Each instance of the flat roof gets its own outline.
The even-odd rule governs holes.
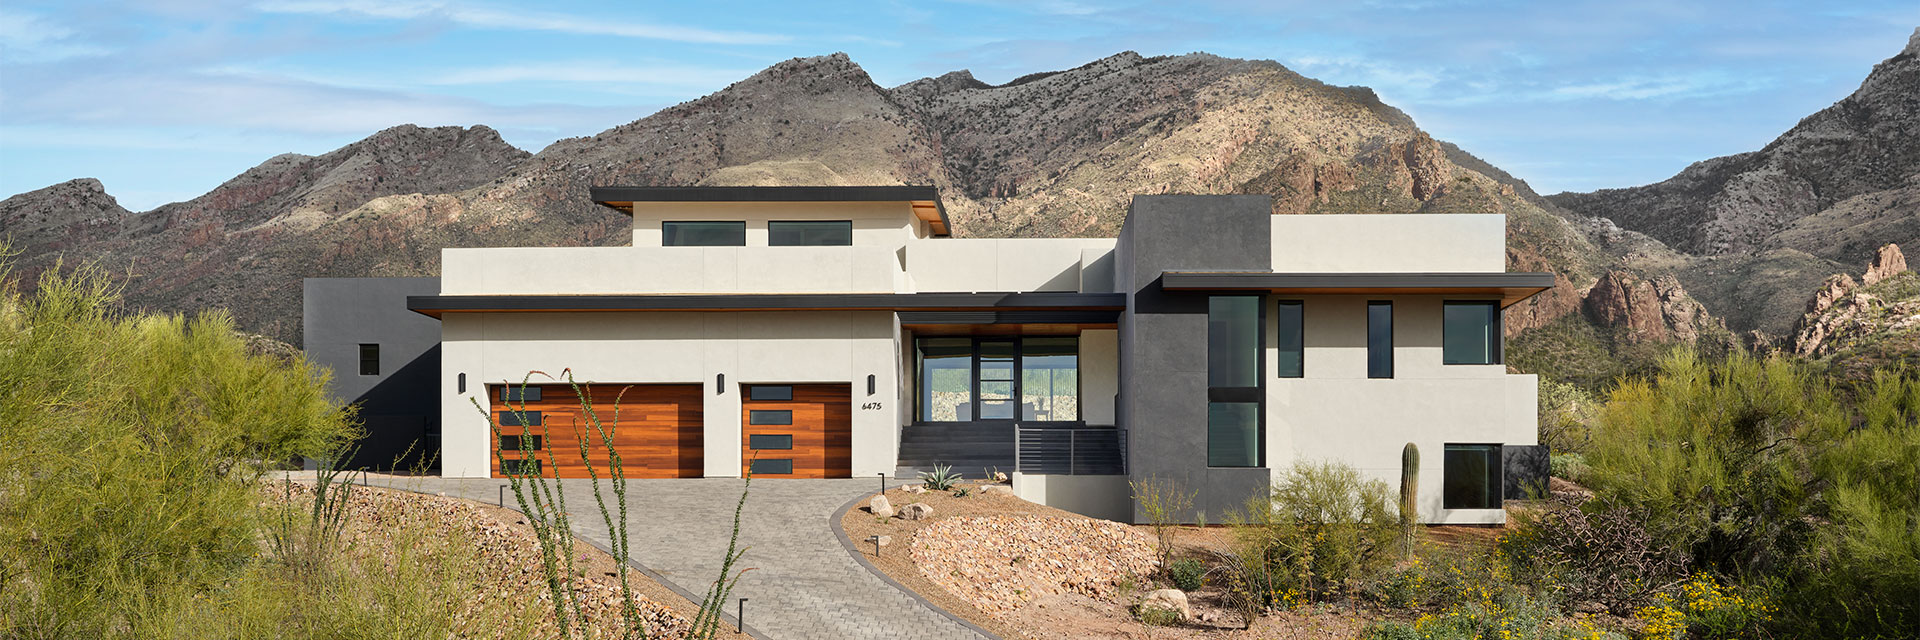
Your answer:
[[[635,202],[909,202],[918,218],[929,223],[935,235],[950,236],[950,224],[936,187],[921,185],[883,185],[879,186],[672,186],[656,187],[634,186],[598,186],[590,188],[590,196],[595,203],[632,215]]]
[[[1205,291],[1252,291],[1304,295],[1327,294],[1450,294],[1500,296],[1503,308],[1554,287],[1554,274],[1541,272],[1463,272],[1314,273],[1168,271],[1161,274],[1161,287],[1166,290]]]
[[[754,311],[873,310],[908,311],[1022,311],[1045,310],[1087,311],[1117,311],[1125,308],[1125,295],[1116,293],[1025,292],[1017,293],[904,293],[780,294],[522,295],[433,295],[407,296],[408,309],[437,318],[444,313],[482,312],[629,311]]]

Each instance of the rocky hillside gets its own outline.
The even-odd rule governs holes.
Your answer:
[[[195,199],[136,214],[120,208],[95,179],[77,180],[0,200],[0,217],[21,254],[19,269],[26,282],[58,260],[96,259],[115,271],[125,271],[130,278],[125,297],[129,304],[154,309],[180,311],[217,307],[230,309],[241,326],[279,340],[299,342],[301,277],[378,274],[380,259],[338,268],[318,259],[274,260],[271,256],[291,250],[310,256],[359,254],[351,239],[333,240],[322,231],[374,199],[397,194],[457,191],[485,183],[530,155],[505,143],[495,131],[484,126],[428,128],[406,125],[391,128],[321,156],[278,155]]]
[[[1904,50],[1876,66],[1852,95],[1805,119],[1761,150],[1698,162],[1666,181],[1646,186],[1548,196],[1548,200],[1579,215],[1602,217],[1626,230],[1642,233],[1687,255],[1677,270],[1678,278],[1710,307],[1723,313],[1735,330],[1759,329],[1778,336],[1789,330],[1801,311],[1798,302],[1828,274],[1865,261],[1883,243],[1920,241],[1920,28],[1916,31]]]
[[[1790,351],[1801,356],[1826,359],[1837,365],[1843,375],[1857,375],[1876,366],[1897,363],[1920,364],[1920,275],[1910,270],[1899,245],[1889,244],[1880,248],[1860,279],[1856,281],[1849,273],[1831,275],[1808,303],[1789,344]]]
[[[1510,261],[1516,269],[1555,271],[1564,286],[1509,315],[1514,332],[1574,314],[1611,259],[1520,181],[1419,130],[1411,120],[1364,88],[1334,87],[1300,76],[1273,62],[1233,60],[1203,54],[1147,59],[1129,51],[1066,71],[1031,75],[996,88],[961,71],[885,89],[841,54],[783,62],[719,91],[590,137],[562,140],[530,157],[507,146],[489,129],[398,127],[321,157],[276,157],[202,197],[136,215],[103,206],[97,183],[73,183],[10,198],[0,210],[36,217],[39,232],[23,241],[31,268],[62,252],[133,264],[135,302],[162,309],[233,308],[245,328],[297,342],[299,277],[433,274],[438,270],[438,248],[450,246],[622,244],[627,220],[586,201],[592,185],[932,184],[941,188],[959,236],[1111,235],[1134,193],[1273,193],[1276,213],[1493,211],[1510,214]]]

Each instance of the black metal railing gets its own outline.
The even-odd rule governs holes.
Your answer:
[[[1126,471],[1126,435],[1124,430],[1114,427],[1055,427],[1033,428],[1022,426],[1017,429],[1016,468],[1024,473],[1075,475],[1124,475]]]

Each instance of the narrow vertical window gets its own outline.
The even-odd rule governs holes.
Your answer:
[[[1209,299],[1207,332],[1208,404],[1207,433],[1208,465],[1216,467],[1261,467],[1264,435],[1261,427],[1263,411],[1262,340],[1262,298],[1253,296],[1216,296]]]
[[[1502,363],[1501,346],[1502,336],[1501,313],[1495,301],[1446,301],[1443,306],[1443,364],[1498,364]]]
[[[359,344],[359,374],[369,376],[380,375],[379,344]]]
[[[1367,365],[1369,378],[1390,378],[1394,377],[1393,340],[1393,318],[1392,303],[1388,301],[1369,301],[1367,309]]]
[[[1277,367],[1277,378],[1304,378],[1304,306],[1302,301],[1292,300],[1280,300],[1276,307],[1277,330],[1276,349],[1278,354]]]
[[[1259,298],[1248,296],[1216,296],[1209,299],[1208,330],[1208,384],[1209,388],[1252,387],[1258,385],[1259,345]]]

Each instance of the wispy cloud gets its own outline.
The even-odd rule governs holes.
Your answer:
[[[96,77],[122,94],[141,96],[138,100],[101,100],[91,85],[56,86],[29,95],[11,91],[0,98],[11,124],[44,124],[62,126],[124,126],[185,127],[217,126],[240,130],[275,131],[304,135],[325,134],[365,134],[398,124],[443,125],[487,124],[505,130],[510,128],[532,132],[565,132],[590,131],[645,115],[624,107],[586,107],[554,104],[498,105],[467,98],[414,92],[333,86],[288,78],[185,72],[181,73]]]
[[[472,5],[436,2],[385,2],[378,0],[272,0],[255,5],[255,9],[265,13],[331,15],[349,15],[388,20],[442,19],[470,27],[503,30],[549,31],[585,35],[604,35],[703,44],[778,44],[788,42],[793,38],[785,35],[703,29],[678,25],[654,24],[544,12],[511,10]]]
[[[10,63],[50,62],[72,58],[103,55],[110,52],[110,48],[78,40],[73,29],[54,23],[40,16],[0,7],[0,59]]]

